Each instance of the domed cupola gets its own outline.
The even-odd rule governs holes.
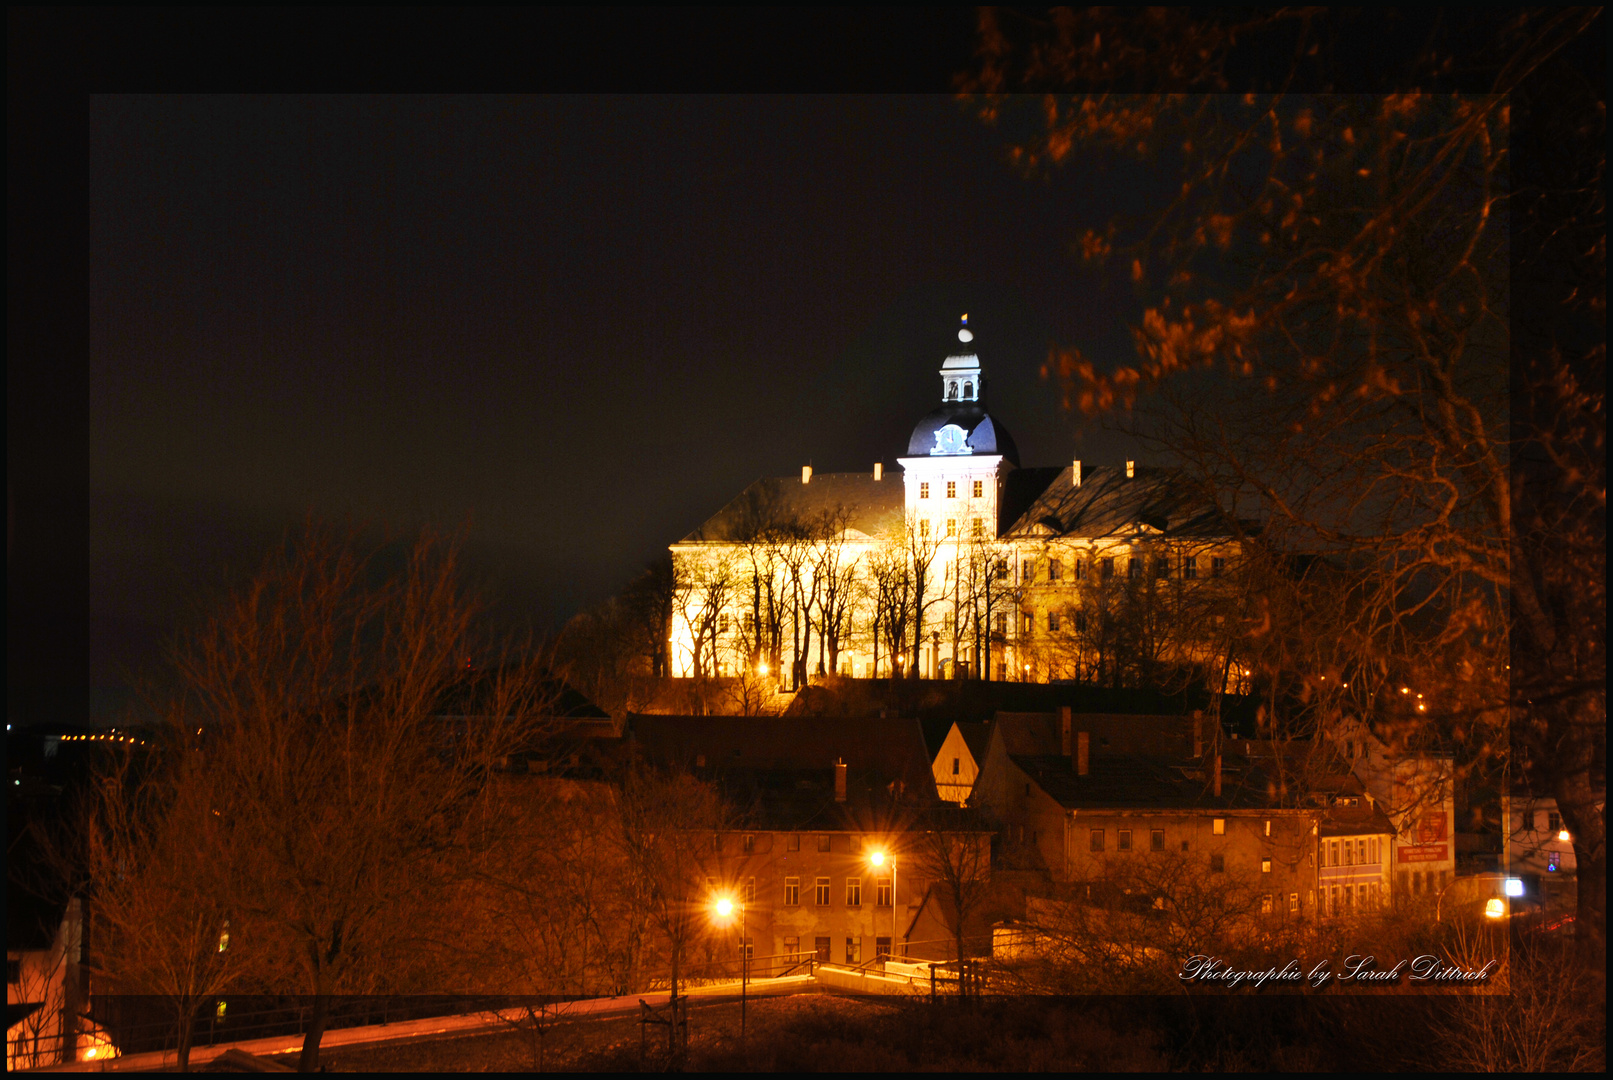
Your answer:
[[[978,355],[970,354],[947,356],[941,367],[943,403],[924,417],[915,428],[909,442],[908,455],[950,457],[978,455],[1001,455],[1015,466],[1019,465],[1017,450],[1011,436],[987,412],[983,405],[984,389]],[[965,314],[958,336],[960,341],[968,345],[973,339]]]

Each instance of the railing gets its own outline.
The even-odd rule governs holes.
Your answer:
[[[741,958],[729,958],[686,967],[680,973],[679,986],[696,986],[730,982],[739,979],[745,974],[750,980],[781,978],[805,968],[808,975],[812,974],[817,960],[816,951],[797,951],[760,957],[751,957],[748,962]],[[660,977],[652,981],[651,989],[662,990],[669,988],[670,977]]]

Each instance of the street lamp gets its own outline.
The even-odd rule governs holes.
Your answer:
[[[887,955],[887,961],[893,958],[896,946],[898,921],[897,920],[897,868],[895,860],[891,858],[890,865],[892,879],[891,884],[892,929],[890,952]],[[874,850],[870,856],[870,864],[877,869],[883,865],[886,859],[885,853],[881,850]]]
[[[746,1015],[748,972],[748,953],[745,932],[745,906],[743,901],[736,903],[725,896],[718,899],[715,905],[715,912],[719,918],[730,919],[737,905],[739,915],[740,945],[742,964],[741,1009],[741,1040],[745,1040],[746,1030]]]

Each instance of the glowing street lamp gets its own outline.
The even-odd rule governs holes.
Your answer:
[[[748,972],[748,953],[745,932],[745,906],[743,901],[736,902],[725,896],[718,898],[714,906],[715,914],[720,918],[725,920],[731,917],[737,907],[739,916],[740,948],[742,963],[741,1006],[741,1039],[744,1040],[746,1032],[746,1015]]]

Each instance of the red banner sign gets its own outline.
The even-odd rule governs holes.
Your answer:
[[[1443,844],[1398,847],[1398,861],[1402,863],[1412,863],[1430,861],[1445,861],[1448,857],[1448,845]]]

